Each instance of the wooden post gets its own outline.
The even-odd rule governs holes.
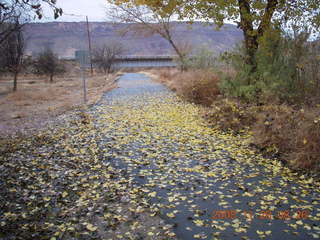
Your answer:
[[[89,23],[88,16],[86,16],[87,28],[88,37],[89,51],[90,66],[91,68],[91,74],[93,77],[93,70],[92,57],[92,53],[91,38],[90,34]]]

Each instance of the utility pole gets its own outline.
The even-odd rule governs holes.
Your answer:
[[[90,65],[91,69],[91,74],[93,77],[93,70],[92,57],[92,53],[91,38],[90,34],[89,23],[88,16],[86,16],[87,30],[88,36],[89,52]]]
[[[86,75],[85,77],[86,73],[86,70],[84,66],[81,67],[82,73],[83,88],[83,92],[84,104],[88,103],[87,102],[87,92],[86,79]]]

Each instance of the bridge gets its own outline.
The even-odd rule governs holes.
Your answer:
[[[134,56],[130,55],[132,56],[124,56],[118,57],[115,61],[114,69],[115,68],[140,68],[161,67],[176,67],[177,65],[175,61],[174,60],[175,56],[166,56],[162,55],[158,56]]]
[[[173,67],[177,67],[177,63],[173,60],[177,57],[176,56],[170,55],[140,56],[134,55],[130,55],[126,56],[120,56],[116,58],[114,63],[113,68],[117,69],[126,68],[146,68]],[[90,64],[89,53],[90,52],[86,51],[80,50],[75,52],[75,60],[88,68]]]

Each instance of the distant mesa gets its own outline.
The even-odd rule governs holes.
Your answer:
[[[25,31],[28,40],[27,51],[27,55],[36,55],[45,48],[50,47],[61,58],[73,58],[77,50],[87,49],[87,35],[85,22],[53,22],[49,23],[36,23],[28,24]],[[100,45],[109,41],[121,41],[127,50],[126,55],[144,56],[161,55],[174,55],[174,52],[168,43],[158,35],[149,36],[145,38],[133,36],[133,35],[121,37],[118,33],[120,29],[125,27],[125,24],[117,24],[98,22],[92,22],[90,25],[92,36],[93,45]],[[220,31],[216,31],[213,26],[204,25],[203,23],[197,23],[193,24],[191,30],[189,24],[182,22],[175,22],[174,35],[177,36],[178,41],[187,39],[194,46],[198,47],[204,45],[211,49],[216,53],[227,50],[233,47],[242,40],[242,32],[233,25],[229,24],[223,27]]]

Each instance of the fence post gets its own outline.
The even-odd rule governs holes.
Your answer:
[[[86,82],[86,78],[85,67],[82,66],[81,69],[82,69],[82,73],[83,87],[83,92],[84,104],[88,103],[87,102],[87,91]]]

